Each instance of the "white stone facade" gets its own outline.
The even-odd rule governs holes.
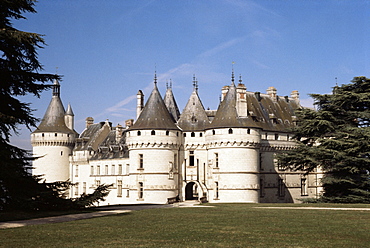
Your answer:
[[[277,96],[276,90],[269,89],[268,94],[248,92],[242,83],[237,86],[233,84],[222,89],[222,103],[217,111],[204,110],[195,88],[187,106],[179,117],[176,103],[170,100],[172,92],[166,92],[166,103],[171,102],[172,110],[167,110],[156,86],[145,106],[142,91],[138,93],[137,121],[130,120],[126,122],[126,127],[112,127],[108,121],[94,124],[90,116],[86,122],[86,128],[77,138],[73,133],[45,132],[41,130],[31,135],[35,154],[45,156],[35,162],[34,174],[44,174],[47,181],[64,180],[70,179],[76,185],[71,188],[70,197],[76,197],[83,193],[91,193],[100,184],[113,184],[110,193],[103,204],[138,204],[147,203],[164,204],[175,199],[183,200],[197,199],[215,203],[230,202],[255,203],[272,202],[297,202],[298,198],[317,197],[322,191],[320,184],[321,172],[314,172],[307,175],[300,172],[287,170],[276,162],[274,154],[294,147],[294,142],[290,140],[290,134],[286,131],[289,126],[294,125],[294,108],[300,107],[298,94],[295,90],[294,98]],[[74,128],[70,110],[66,119],[68,126]]]

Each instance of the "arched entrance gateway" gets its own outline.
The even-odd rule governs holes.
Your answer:
[[[197,200],[199,196],[198,189],[198,187],[196,183],[194,182],[188,182],[185,188],[185,200]]]

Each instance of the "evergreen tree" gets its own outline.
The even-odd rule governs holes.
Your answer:
[[[49,89],[52,85],[46,83],[59,78],[57,75],[40,73],[43,69],[38,60],[37,50],[43,47],[45,43],[41,35],[18,30],[11,24],[11,19],[26,19],[22,14],[26,12],[35,13],[34,0],[0,0],[0,210],[17,209],[35,210],[77,208],[89,206],[107,196],[109,185],[102,185],[92,194],[83,196],[81,201],[65,199],[63,193],[71,186],[71,182],[42,183],[38,177],[33,177],[30,172],[32,158],[28,151],[11,145],[9,139],[12,133],[17,133],[19,125],[24,125],[28,128],[36,127],[37,119],[32,116],[32,110],[29,103],[21,102],[17,97],[29,94],[39,97],[43,90]]]
[[[311,94],[317,107],[317,110],[303,109],[297,111],[298,123],[293,131],[295,135],[294,138],[297,142],[297,148],[277,156],[280,162],[288,168],[296,170],[302,170],[310,172],[320,168],[325,172],[322,182],[324,190],[321,200],[329,202],[356,203],[370,203],[370,116],[370,79],[363,77],[355,77],[352,81],[352,83],[334,87],[332,94]]]

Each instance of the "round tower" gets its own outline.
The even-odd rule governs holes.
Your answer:
[[[232,77],[232,83],[229,87],[222,102],[221,102],[214,118],[210,126],[206,131],[205,138],[208,148],[208,159],[211,170],[211,175],[213,179],[213,185],[210,186],[209,202],[238,202],[259,203],[259,189],[260,138],[260,129],[250,116],[242,116],[238,113],[237,96],[238,92],[234,83],[234,77]]]
[[[172,117],[170,115],[158,90],[155,81],[155,86],[146,104],[136,122],[128,129],[126,140],[129,151],[130,165],[130,201],[141,203],[151,203],[166,204],[169,198],[175,198],[178,194],[178,161],[179,157],[178,152],[180,141],[180,131],[175,124]]]
[[[54,82],[52,99],[40,124],[35,131],[31,133],[31,143],[33,147],[33,155],[36,159],[33,163],[32,175],[39,175],[48,182],[61,181],[65,181],[69,179],[69,155],[71,155],[74,144],[77,134],[73,127],[73,112],[70,104],[66,113],[60,98],[60,84],[56,79]]]

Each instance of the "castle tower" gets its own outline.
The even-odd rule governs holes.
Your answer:
[[[198,94],[198,88],[196,79],[194,75],[193,82],[193,91],[178,121],[178,126],[183,130],[183,146],[181,154],[183,156],[180,161],[183,161],[181,169],[182,173],[182,182],[185,182],[182,186],[182,199],[189,200],[202,197],[206,197],[207,191],[207,164],[208,166],[207,157],[207,151],[205,143],[204,130],[209,127],[210,122]]]
[[[127,131],[126,141],[129,152],[130,168],[130,179],[129,192],[130,201],[140,203],[154,203],[163,204],[167,202],[169,198],[178,196],[178,163],[179,157],[178,153],[181,135],[180,131],[174,122],[158,90],[155,77],[155,83],[154,88],[146,104],[142,110],[136,122]]]
[[[210,126],[206,131],[206,142],[208,145],[208,159],[211,169],[210,173],[213,179],[212,185],[208,185],[210,189],[209,202],[250,202],[255,203],[259,202],[259,156],[260,130],[253,121],[250,116],[239,116],[237,112],[241,112],[237,107],[238,90],[234,83],[234,77],[232,77],[232,83],[228,88],[228,90],[219,106],[215,116]]]
[[[60,83],[55,79],[53,87],[53,92],[51,101],[41,122],[37,129],[31,133],[31,143],[33,147],[33,153],[34,157],[39,157],[33,163],[32,175],[41,175],[47,182],[64,181],[69,179],[69,155],[71,155],[74,144],[77,134],[75,130],[73,129],[74,117],[71,106],[69,105],[66,113],[60,98]]]

